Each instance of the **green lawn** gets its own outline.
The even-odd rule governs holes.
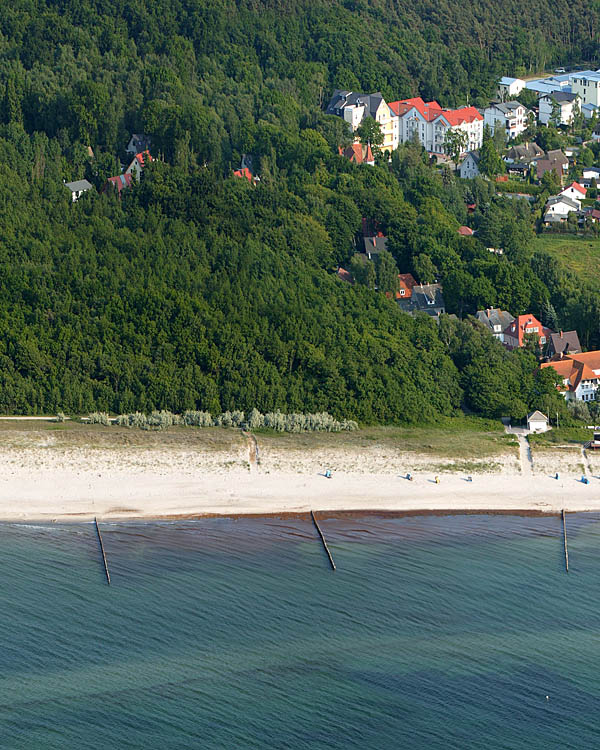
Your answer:
[[[529,436],[529,441],[533,446],[544,447],[552,447],[556,445],[565,445],[569,444],[574,445],[582,445],[593,437],[592,431],[583,427],[554,428],[544,433],[533,434]]]
[[[532,245],[532,252],[544,251],[556,258],[568,269],[580,276],[600,282],[600,239],[594,239],[587,237],[579,237],[571,235],[563,235],[543,234],[536,237]]]

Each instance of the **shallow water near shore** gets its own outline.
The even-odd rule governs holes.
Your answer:
[[[8,748],[298,748],[506,748],[597,747],[600,743],[600,594],[600,514],[568,515],[570,573],[565,573],[560,518],[480,515],[324,519],[320,522],[339,569],[333,573],[311,522],[301,519],[210,519],[186,522],[101,524],[113,584],[107,587],[93,525],[0,525],[0,748]]]

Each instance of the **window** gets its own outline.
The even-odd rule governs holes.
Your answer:
[[[401,289],[399,290],[400,296],[404,296],[405,294],[405,290],[403,289]]]

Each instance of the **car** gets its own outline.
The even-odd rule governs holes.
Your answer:
[[[558,74],[563,74],[566,72],[565,68],[561,67],[554,70],[554,72]]]

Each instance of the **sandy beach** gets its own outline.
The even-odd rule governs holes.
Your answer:
[[[99,433],[98,442],[78,444],[60,434],[32,431],[24,433],[4,432],[0,437],[0,520],[9,521],[114,519],[187,517],[215,515],[302,513],[312,509],[319,511],[520,511],[555,513],[564,508],[569,511],[600,510],[600,467],[595,456],[587,456],[579,449],[533,451],[533,461],[525,466],[516,454],[482,458],[480,470],[463,471],[459,462],[432,460],[431,456],[404,453],[399,449],[374,445],[361,449],[279,450],[276,441],[256,452],[250,439],[236,433],[226,445],[200,446],[157,436],[147,440],[133,434],[114,444],[109,433]],[[323,477],[324,468],[331,468],[332,479]],[[583,472],[589,479],[589,485],[581,481]],[[405,479],[409,470],[414,481]]]

